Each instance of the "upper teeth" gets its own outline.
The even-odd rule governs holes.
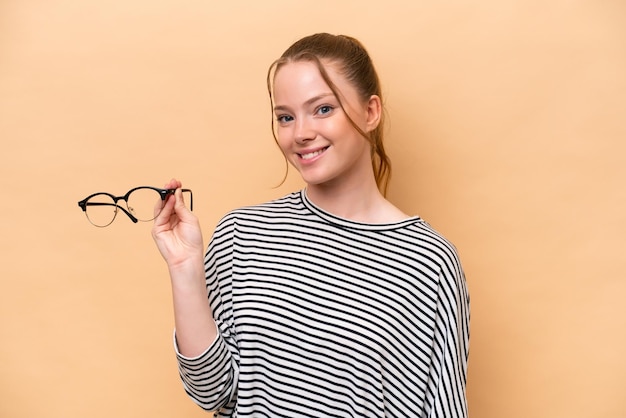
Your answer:
[[[325,149],[320,149],[320,150],[312,152],[305,154],[301,154],[301,158],[307,160],[305,159],[310,159],[316,156],[321,154],[324,150]]]

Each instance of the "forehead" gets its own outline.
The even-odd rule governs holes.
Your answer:
[[[318,66],[315,62],[302,60],[303,61],[288,62],[279,66],[274,74],[273,93],[276,101],[296,99],[299,97],[305,99],[303,96],[314,96],[325,93],[332,93],[332,89],[323,77]],[[323,68],[340,96],[349,99],[352,95],[356,95],[356,91],[347,80],[340,72],[337,65],[331,62],[326,61],[322,61]]]
[[[280,65],[276,70],[274,77],[274,85],[281,84],[310,83],[321,83],[326,84],[323,78],[320,70],[315,62],[306,60],[299,61],[291,61]],[[338,75],[334,66],[326,62],[322,62],[325,71],[334,83]]]

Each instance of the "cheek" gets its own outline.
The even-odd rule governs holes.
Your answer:
[[[286,154],[290,146],[292,141],[289,138],[288,130],[285,128],[278,128],[276,134],[276,141],[278,145],[282,152]]]

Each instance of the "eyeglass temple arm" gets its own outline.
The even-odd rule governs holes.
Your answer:
[[[192,212],[193,210],[193,194],[191,190],[192,189],[182,189],[183,192],[188,192],[189,194],[189,208]]]
[[[87,206],[115,206],[120,209],[131,219],[133,223],[137,223],[138,219],[121,206],[112,203],[98,202],[79,202],[79,206],[86,212],[87,208]]]
[[[193,210],[193,194],[191,189],[181,189],[182,193],[183,192],[189,193],[189,208],[192,212]],[[176,190],[176,189],[167,189],[168,194],[174,194]]]

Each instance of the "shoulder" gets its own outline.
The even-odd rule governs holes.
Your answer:
[[[421,218],[420,221],[412,223],[409,227],[403,230],[406,234],[406,238],[408,245],[414,246],[422,255],[427,257],[440,266],[457,274],[461,274],[461,269],[459,257],[457,249],[454,244],[441,233]]]
[[[222,229],[230,225],[243,221],[253,221],[264,222],[273,219],[288,216],[295,216],[303,212],[304,208],[301,197],[300,192],[294,192],[276,199],[262,203],[240,207],[227,212],[219,221],[216,229]]]

